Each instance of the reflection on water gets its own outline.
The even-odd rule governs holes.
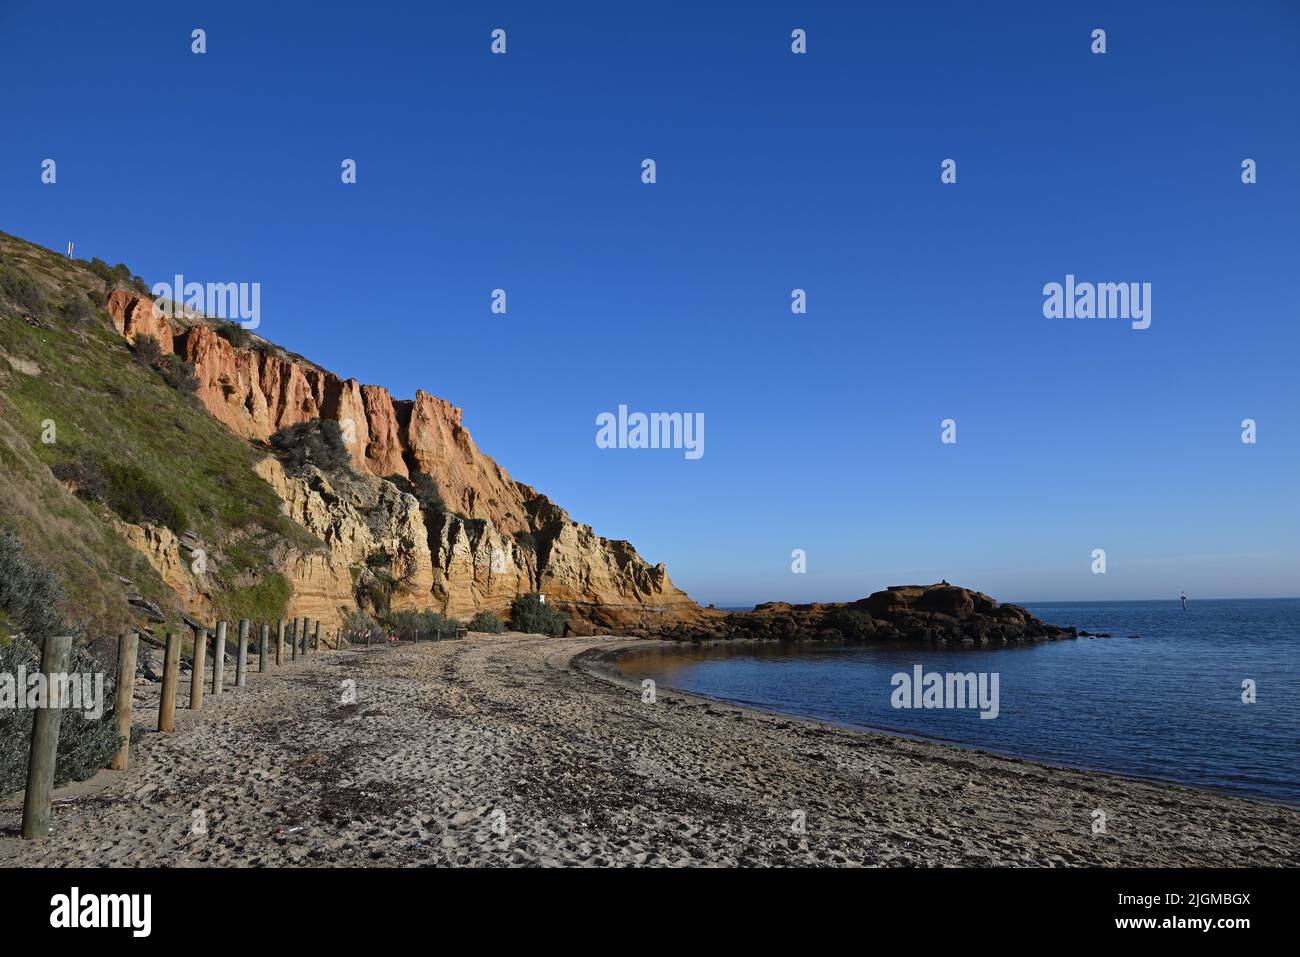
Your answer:
[[[1050,622],[1110,633],[1115,637],[989,648],[899,642],[875,644],[786,642],[700,644],[638,650],[621,659],[620,667],[629,677],[773,711],[942,740],[1067,765],[1096,768],[1300,804],[1300,600],[1192,602],[1184,613],[1177,601],[1031,605],[1030,610]],[[999,676],[999,716],[982,720],[977,709],[896,709],[891,701],[894,674],[912,672],[915,665],[942,673],[996,672]],[[1259,699],[1253,704],[1242,703],[1242,681],[1255,680]]]

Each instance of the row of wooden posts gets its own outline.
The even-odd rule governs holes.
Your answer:
[[[66,674],[71,656],[72,636],[47,637],[42,652],[41,669],[46,681],[45,701],[35,711],[23,809],[22,838],[46,838],[50,829],[50,815],[62,711],[67,703],[61,697],[65,690],[58,677]],[[108,766],[115,771],[128,769],[133,697],[139,635],[129,630],[119,641],[115,706],[116,727],[124,741]],[[287,637],[291,662],[321,648],[321,623],[305,617],[275,624],[274,664],[283,665]],[[158,732],[173,732],[181,652],[181,635],[168,632],[165,639],[163,676],[157,726]],[[190,696],[190,710],[201,710],[204,696],[209,629],[195,629]],[[227,622],[219,621],[213,639],[212,696],[223,693]],[[250,621],[241,618],[238,624],[235,688],[246,687]],[[261,623],[257,654],[259,672],[268,672],[270,664],[270,626]],[[344,632],[335,632],[335,648],[342,646]],[[370,634],[366,634],[366,648],[371,646]]]

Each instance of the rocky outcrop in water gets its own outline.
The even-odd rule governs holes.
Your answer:
[[[895,586],[850,603],[792,605],[780,602],[761,604],[751,612],[727,613],[706,611],[701,621],[690,626],[676,626],[666,629],[662,637],[681,639],[724,639],[905,640],[980,644],[1035,641],[1077,637],[1076,629],[1045,624],[1019,605],[999,603],[988,595],[945,583]]]

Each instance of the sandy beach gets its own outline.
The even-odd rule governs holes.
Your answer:
[[[639,642],[610,638],[558,639],[509,635],[383,648],[323,652],[249,678],[249,687],[206,698],[201,713],[189,713],[186,679],[174,735],[147,734],[134,751],[128,772],[108,772],[57,791],[51,838],[36,843],[19,840],[20,794],[0,806],[0,864],[7,866],[343,866],[518,865],[1293,866],[1300,864],[1300,811],[1206,792],[1071,770],[737,708],[660,689],[654,704],[612,676],[611,656]],[[158,686],[137,684],[136,722],[154,727]],[[1093,834],[1094,810],[1105,811],[1105,833]],[[341,703],[347,681],[355,682],[356,704]]]

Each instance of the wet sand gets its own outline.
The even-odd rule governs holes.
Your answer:
[[[644,703],[639,689],[619,680],[610,660],[620,649],[643,644],[622,639],[553,639],[514,635],[398,647],[324,652],[249,678],[248,688],[206,698],[201,714],[189,713],[186,679],[173,735],[148,734],[132,752],[132,768],[59,789],[48,841],[19,840],[20,794],[0,805],[0,866],[850,865],[957,866],[1299,866],[1300,810],[1161,784],[1072,770],[748,710],[659,689],[655,703]],[[136,722],[151,728],[156,718],[157,684],[137,684]],[[356,704],[343,704],[343,682],[355,682]],[[1094,809],[1106,812],[1106,832],[1094,834]]]

